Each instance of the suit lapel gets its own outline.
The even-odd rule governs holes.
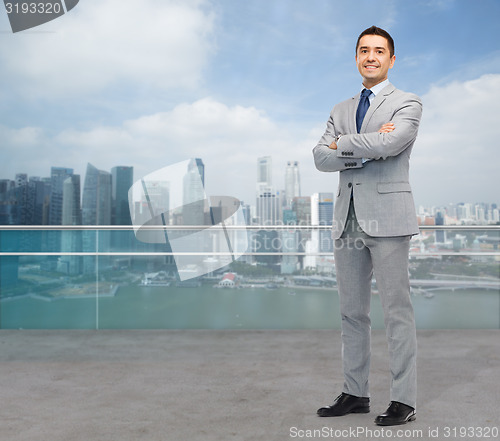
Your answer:
[[[359,101],[360,93],[357,94],[357,95],[353,97],[349,103],[349,106],[347,114],[349,119],[348,124],[348,128],[349,132],[347,133],[357,133],[356,126],[356,117],[357,105]]]
[[[364,118],[360,132],[361,133],[365,132],[366,127],[374,113],[386,99],[395,89],[395,85],[394,87],[390,82],[387,86],[378,93],[370,105]],[[356,110],[354,112],[354,121],[355,117]]]

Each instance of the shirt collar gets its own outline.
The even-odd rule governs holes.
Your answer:
[[[375,96],[389,84],[389,80],[387,77],[387,79],[378,84],[374,86],[370,89],[374,96]],[[365,89],[365,87],[363,85],[361,90]]]

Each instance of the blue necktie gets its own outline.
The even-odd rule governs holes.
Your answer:
[[[356,114],[356,122],[357,132],[359,133],[366,113],[370,105],[369,96],[373,93],[368,89],[363,89],[358,106]]]

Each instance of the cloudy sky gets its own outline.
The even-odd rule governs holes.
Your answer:
[[[116,165],[133,165],[135,180],[155,170],[192,157],[201,157],[206,165],[207,194],[233,196],[254,204],[257,157],[269,155],[273,158],[273,184],[283,189],[286,160],[299,160],[303,195],[336,189],[338,175],[315,171],[311,151],[322,134],[332,105],[358,93],[362,83],[354,63],[355,43],[360,31],[374,24],[389,30],[396,42],[396,63],[388,78],[398,87],[422,96],[425,111],[412,157],[411,177],[417,205],[443,205],[454,202],[499,202],[499,142],[494,133],[500,121],[500,46],[498,42],[499,0],[398,0],[169,0],[82,0],[74,9],[62,17],[31,30],[12,34],[6,13],[0,11],[0,178],[12,178],[20,171],[35,176],[50,176],[50,166],[72,167],[83,176],[88,162],[105,171]]]

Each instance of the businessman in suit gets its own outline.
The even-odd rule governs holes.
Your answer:
[[[404,424],[415,419],[416,399],[416,333],[413,309],[410,298],[408,267],[410,238],[419,232],[409,178],[409,159],[416,138],[422,111],[421,100],[415,95],[397,89],[388,81],[388,72],[395,63],[393,38],[384,30],[374,26],[360,33],[356,47],[356,63],[363,80],[363,90],[354,97],[334,106],[324,134],[313,150],[315,164],[318,170],[325,172],[339,172],[339,184],[334,210],[333,232],[335,261],[340,302],[344,383],[343,390],[331,406],[322,407],[317,412],[319,416],[340,416],[350,413],[369,413],[370,317],[371,279],[375,277],[383,310],[392,379],[390,389],[391,402],[387,410],[375,419],[377,425],[391,425]]]

